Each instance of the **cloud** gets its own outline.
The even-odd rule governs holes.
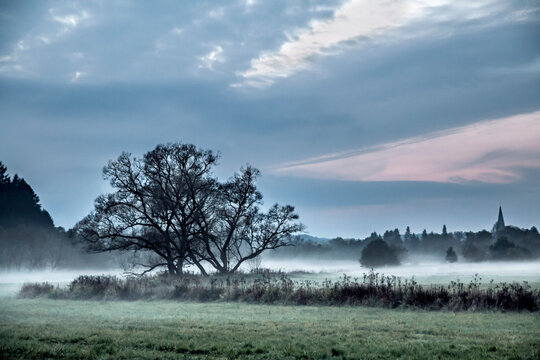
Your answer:
[[[47,24],[41,23],[35,24],[35,29],[31,30],[20,40],[14,45],[10,55],[3,56],[2,58],[11,62],[11,65],[0,66],[0,73],[4,73],[10,75],[34,75],[35,73],[28,64],[34,65],[40,57],[37,53],[44,48],[53,44],[65,35],[71,32],[90,18],[89,12],[85,10],[67,13],[54,8],[48,9]],[[51,19],[55,26],[54,30],[50,28]]]
[[[67,13],[61,11],[56,8],[50,8],[49,11],[50,18],[54,22],[60,25],[60,30],[48,36],[46,35],[40,35],[38,38],[46,44],[48,44],[59,39],[65,35],[72,32],[79,27],[84,23],[87,23],[90,18],[90,13],[86,10],[81,10],[77,12]],[[47,39],[47,41],[43,41],[43,39]]]
[[[212,19],[221,19],[224,17],[225,13],[225,9],[223,7],[220,7],[213,9],[208,12],[208,17]]]
[[[24,69],[18,62],[20,57],[23,52],[30,48],[24,40],[19,40],[15,46],[10,55],[6,55],[0,56],[0,73],[14,74],[19,73]]]
[[[70,60],[75,62],[76,61],[83,60],[85,57],[84,53],[79,51],[80,52],[73,52],[68,54],[67,56]]]
[[[71,79],[72,82],[74,82],[78,81],[81,77],[86,75],[86,73],[81,71],[76,71],[73,75]]]
[[[59,23],[69,28],[73,28],[78,26],[81,22],[81,21],[85,20],[89,18],[89,14],[87,11],[83,10],[78,13],[67,14],[57,15],[56,9],[51,9],[50,12],[54,21]]]
[[[244,6],[244,13],[249,13],[257,4],[258,0],[241,0],[241,4],[242,2]]]
[[[4,55],[6,56],[0,56],[0,62],[11,62],[15,60],[13,56],[9,55]]]
[[[235,73],[242,80],[231,86],[236,87],[249,86],[263,88],[273,84],[277,79],[289,77],[299,71],[309,69],[314,59],[320,56],[335,54],[361,39],[372,39],[388,33],[393,29],[400,27],[400,32],[392,33],[395,38],[404,39],[423,36],[432,36],[447,37],[457,31],[464,31],[468,28],[498,25],[506,21],[523,21],[534,17],[536,9],[512,9],[508,3],[497,0],[481,0],[474,2],[459,0],[350,0],[333,11],[333,15],[327,20],[312,20],[307,27],[296,31],[293,35],[286,34],[287,39],[277,50],[261,52],[258,57],[251,59],[250,66],[247,70]],[[307,11],[318,12],[331,11],[328,6],[314,6]],[[449,27],[449,23],[460,23],[464,25],[456,28]],[[496,20],[482,22],[478,20],[496,17]]]
[[[218,45],[215,45],[212,51],[211,51],[206,55],[199,57],[200,64],[199,62],[199,68],[205,68],[213,71],[213,67],[216,62],[223,63],[225,60],[223,53],[224,52],[222,47]]]
[[[280,46],[279,50],[262,53],[258,58],[252,59],[250,69],[236,74],[244,79],[244,84],[262,87],[273,83],[276,78],[285,78],[300,70],[305,69],[309,66],[309,60],[318,55],[324,54],[327,50],[344,42],[362,37],[369,37],[377,35],[390,28],[398,26],[402,23],[409,11],[408,2],[404,1],[351,0],[335,10],[333,16],[327,20],[312,20],[308,28],[301,30]]]
[[[171,33],[178,36],[182,34],[183,33],[183,29],[179,27],[176,26],[171,29]]]
[[[17,49],[21,51],[25,51],[23,50],[27,49],[27,46],[26,46],[24,41],[22,40],[17,43]]]
[[[50,43],[50,39],[46,36],[44,35],[40,35],[42,36],[39,36],[36,38],[45,44],[49,44]]]
[[[481,122],[470,125],[381,145],[373,148],[337,154],[330,154],[293,164],[285,164],[274,170],[278,174],[314,178],[359,181],[426,181],[459,183],[473,181],[492,183],[511,183],[520,179],[520,171],[524,168],[540,168],[540,111],[500,119]]]
[[[331,12],[333,13],[335,9],[334,7],[326,5],[319,5],[309,8],[310,13],[311,12]]]

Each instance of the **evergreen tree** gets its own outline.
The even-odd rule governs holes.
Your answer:
[[[9,177],[7,173],[7,169],[5,165],[0,161],[0,187],[4,186],[5,185],[9,183]],[[3,188],[0,188],[0,189],[1,190]]]
[[[410,240],[409,247],[412,251],[416,251],[419,249],[420,245],[420,241],[416,234],[413,234]]]
[[[411,233],[409,225],[408,227],[407,225],[405,235],[406,237],[411,236]]]
[[[421,251],[426,251],[426,250],[428,246],[428,234],[426,229],[424,229],[422,233],[420,238],[420,242],[419,247]]]
[[[401,236],[398,229],[397,228],[392,231],[385,231],[384,236],[383,234],[383,239],[387,244],[392,245],[397,247],[401,247],[403,246],[403,242],[401,238]]]
[[[12,227],[20,225],[50,228],[54,228],[53,222],[48,212],[42,209],[39,203],[39,198],[29,184],[22,178],[15,174],[12,179],[9,178],[6,167],[0,162],[0,227]]]

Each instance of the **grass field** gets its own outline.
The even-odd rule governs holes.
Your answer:
[[[339,358],[356,359],[381,359],[385,358],[422,359],[452,358],[457,359],[540,359],[540,315],[528,313],[437,312],[350,307],[269,306],[232,303],[183,303],[169,301],[129,302],[112,301],[108,302],[2,298],[0,302],[0,359],[75,359],[86,358],[105,359],[250,358],[279,359]]]

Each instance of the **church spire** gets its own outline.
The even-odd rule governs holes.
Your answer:
[[[498,233],[504,230],[505,228],[505,224],[502,211],[502,207],[500,205],[499,207],[499,212],[498,219],[494,227],[494,232]]]

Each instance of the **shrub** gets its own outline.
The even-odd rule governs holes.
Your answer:
[[[19,292],[19,296],[25,298],[48,297],[52,294],[54,290],[54,286],[49,283],[45,282],[43,283],[27,283],[23,284]]]
[[[446,252],[445,260],[450,263],[454,263],[457,262],[458,258],[456,253],[453,248],[454,247],[449,247]]]
[[[69,291],[72,298],[79,299],[86,299],[101,298],[105,297],[110,298],[115,298],[121,286],[121,281],[117,278],[113,276],[91,276],[81,275],[69,284]]]
[[[51,298],[121,300],[154,299],[170,299],[194,301],[240,301],[253,303],[311,305],[359,305],[392,308],[417,308],[437,310],[444,309],[457,311],[466,310],[536,311],[540,310],[540,290],[533,289],[526,283],[504,283],[495,285],[491,282],[487,287],[481,285],[481,279],[476,277],[468,284],[453,281],[447,286],[435,285],[421,286],[413,280],[402,279],[394,276],[386,276],[372,271],[359,279],[353,279],[345,275],[336,282],[325,280],[321,284],[307,280],[303,281],[293,281],[284,274],[277,276],[264,274],[260,277],[234,276],[214,276],[210,278],[192,275],[177,276],[161,275],[121,279],[110,276],[82,276],[76,279],[67,288],[59,288],[47,283],[37,284],[24,284],[18,296],[30,298],[42,296]]]

